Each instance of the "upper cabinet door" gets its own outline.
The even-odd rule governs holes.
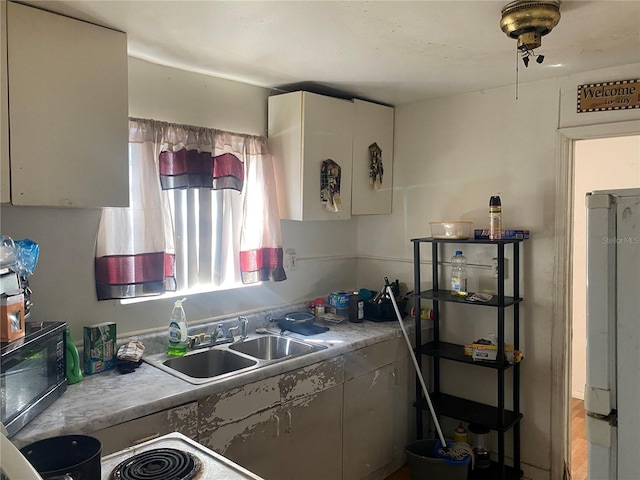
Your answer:
[[[394,134],[394,108],[355,99],[354,104],[353,170],[352,191],[352,215],[375,214],[390,214],[392,209],[393,164]],[[374,169],[375,176],[370,175]]]
[[[269,144],[273,156],[281,219],[298,220],[338,220],[349,219],[351,215],[352,149],[353,142],[353,105],[351,101],[300,91],[269,97]],[[325,160],[331,160],[340,167],[329,173],[329,177],[322,178],[322,167]],[[322,202],[321,189],[329,185],[328,202]]]
[[[126,34],[117,31],[14,3],[7,3],[10,162],[11,170],[11,201],[15,205],[86,207],[128,206],[128,91]]]
[[[8,120],[8,101],[7,78],[7,60],[6,56],[7,52],[6,37],[6,1],[0,1],[0,101],[0,203],[6,203],[10,202],[10,182]]]

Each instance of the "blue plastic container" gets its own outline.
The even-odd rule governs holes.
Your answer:
[[[427,439],[415,441],[406,446],[405,451],[411,472],[411,480],[468,480],[470,457],[460,460],[456,460],[438,457],[437,451],[440,445],[439,439]]]

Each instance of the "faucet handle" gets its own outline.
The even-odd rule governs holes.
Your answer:
[[[225,337],[227,339],[233,340],[234,338],[234,332],[238,331],[240,327],[238,326],[234,326],[236,327],[231,327],[226,330]]]

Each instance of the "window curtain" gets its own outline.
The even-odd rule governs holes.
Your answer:
[[[96,288],[99,300],[157,295],[174,290],[201,289],[270,280],[277,281],[286,280],[283,265],[282,245],[272,161],[265,138],[141,119],[131,119],[129,140],[130,162],[130,208],[103,208],[96,246]]]

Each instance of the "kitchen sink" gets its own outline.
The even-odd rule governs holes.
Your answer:
[[[198,350],[180,357],[171,357],[167,359],[167,354],[156,355],[145,359],[146,362],[191,383],[197,384],[204,383],[255,368],[258,364],[258,360],[240,355],[226,349],[211,348],[206,350]]]
[[[170,357],[165,353],[142,358],[145,362],[192,384],[202,384],[224,379],[272,364],[326,349],[325,345],[317,345],[281,336],[269,335],[257,337],[240,342],[223,344],[189,352],[185,355],[180,357]]]
[[[207,378],[219,376],[256,365],[256,361],[235,354],[226,350],[210,349],[205,351],[166,360],[163,364],[186,375],[196,378]]]
[[[230,345],[228,348],[262,360],[273,360],[299,356],[326,348],[323,346],[309,344],[289,338],[280,336],[263,336]]]

